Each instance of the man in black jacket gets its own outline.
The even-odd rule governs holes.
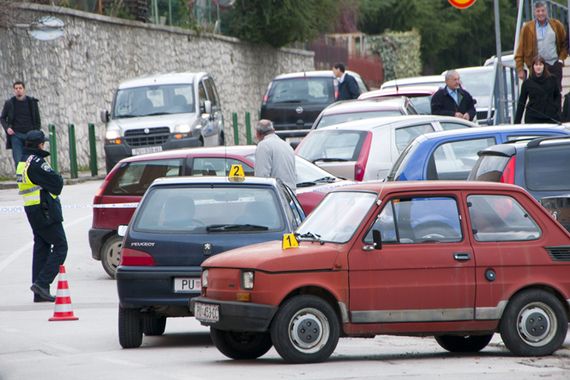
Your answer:
[[[468,92],[461,88],[460,83],[460,77],[458,72],[454,70],[449,70],[445,76],[445,81],[446,85],[434,93],[431,100],[431,113],[435,115],[453,116],[472,121],[476,114],[476,111],[474,106],[475,102],[472,97]]]
[[[1,123],[6,132],[6,149],[12,149],[12,152],[15,166],[17,166],[23,150],[26,133],[32,130],[40,130],[41,124],[38,102],[36,98],[26,96],[24,82],[17,81],[13,84],[14,96],[5,102],[0,118]]]
[[[59,266],[63,264],[67,254],[68,246],[62,222],[63,218],[61,204],[58,196],[61,192],[63,187],[63,179],[61,175],[53,170],[45,160],[49,153],[43,149],[46,139],[44,133],[40,130],[34,130],[27,133],[25,139],[25,147],[16,171],[16,178],[19,190],[19,194],[23,196],[25,211],[34,236],[32,275],[32,283],[31,289],[34,294],[34,302],[54,302],[55,298],[50,293],[50,285],[58,274]]]
[[[345,72],[345,65],[341,63],[336,63],[333,67],[332,71],[334,75],[337,79],[339,83],[338,88],[338,96],[337,100],[344,100],[357,99],[360,94],[360,91],[357,83],[354,77]]]

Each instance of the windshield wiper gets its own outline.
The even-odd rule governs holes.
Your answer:
[[[154,112],[156,113],[152,113],[143,115],[140,116],[151,116],[168,115],[172,113],[167,112]]]
[[[322,246],[324,243],[325,242],[321,240],[321,236],[318,234],[310,232],[307,232],[302,234],[296,233],[295,232],[295,236],[299,239],[304,239],[319,242]]]
[[[335,177],[327,176],[325,177],[320,178],[314,181],[317,182],[322,182],[331,183],[336,182],[336,178]]]
[[[287,103],[299,103],[305,101],[302,99],[294,99],[290,100],[278,101],[273,102],[274,104]]]
[[[114,118],[120,119],[121,118],[132,118],[139,117],[142,115],[130,114],[125,114],[123,115],[118,115]]]
[[[214,232],[235,231],[261,231],[268,230],[270,227],[260,225],[246,224],[214,224],[206,227],[207,232]]]
[[[297,188],[306,187],[316,186],[317,184],[317,182],[307,181],[303,182],[301,182],[296,184]]]
[[[327,162],[344,162],[349,161],[348,159],[338,158],[328,158],[322,157],[324,158],[318,158],[314,159],[311,161],[313,164],[318,161]]]
[[[312,181],[308,181],[302,182],[296,184],[297,188],[305,187],[309,187],[318,185],[320,183],[331,183],[336,182],[336,178],[328,176],[322,178],[316,179]]]

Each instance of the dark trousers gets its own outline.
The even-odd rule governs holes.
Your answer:
[[[22,155],[24,146],[25,138],[26,134],[17,132],[13,135],[9,136],[10,140],[11,140],[12,152],[13,157],[16,169]]]
[[[62,223],[56,223],[40,229],[33,229],[34,240],[32,272],[32,281],[41,287],[48,288],[59,272],[59,266],[63,264],[67,255],[68,247],[66,238]]]
[[[553,65],[545,64],[546,69],[547,68],[551,75],[555,76],[557,78],[560,91],[562,91],[562,81],[563,73],[562,75],[563,69],[563,65],[560,61],[556,61]]]

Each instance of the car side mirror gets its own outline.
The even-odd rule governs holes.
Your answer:
[[[372,232],[373,239],[373,243],[374,249],[379,250],[382,248],[382,244],[381,233],[379,230],[374,229]]]
[[[103,111],[100,111],[100,118],[103,123],[107,123],[109,121],[110,117],[109,111],[105,110],[101,110]]]
[[[123,237],[126,235],[127,230],[128,226],[126,225],[119,225],[118,228],[117,232],[118,236]]]

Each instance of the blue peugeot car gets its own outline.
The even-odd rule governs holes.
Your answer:
[[[187,306],[189,298],[199,295],[201,290],[201,263],[208,257],[231,249],[272,240],[281,240],[284,233],[292,233],[305,217],[303,210],[291,190],[276,179],[248,177],[234,179],[226,177],[173,177],[156,179],[145,193],[126,231],[122,245],[121,258],[116,275],[119,300],[118,329],[120,345],[124,348],[135,348],[141,346],[143,335],[163,335],[167,318],[192,316]]]
[[[497,126],[462,129],[429,133],[417,137],[404,149],[394,164],[387,178],[388,181],[424,180],[466,180],[478,159],[478,152],[490,146],[510,141],[529,140],[537,137],[570,135],[570,129],[564,126],[528,124],[530,125],[519,125]]]

